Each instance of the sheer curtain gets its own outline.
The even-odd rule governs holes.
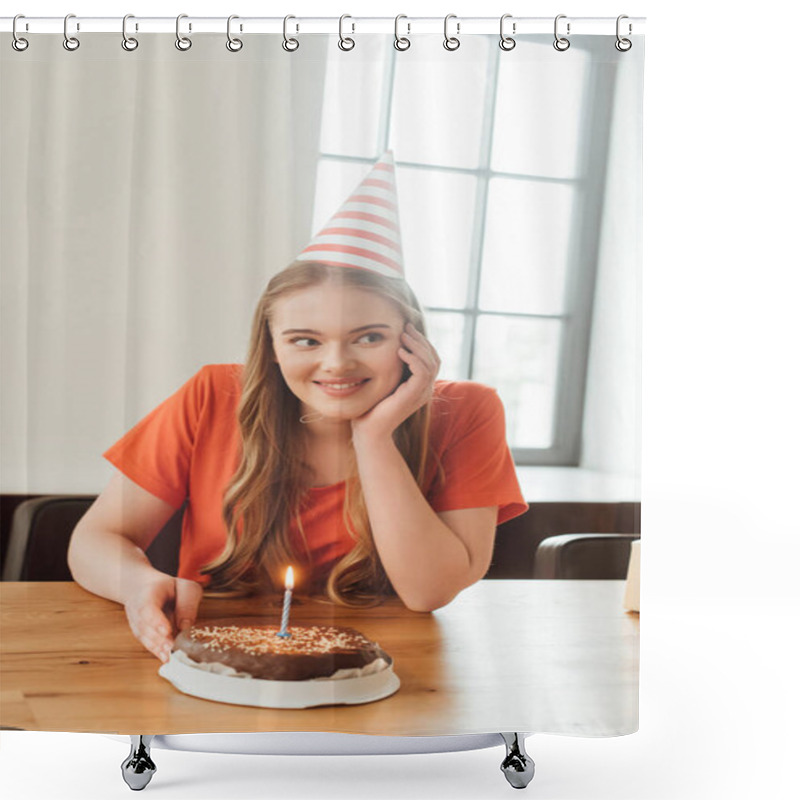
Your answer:
[[[2,490],[7,493],[98,492],[108,473],[100,455],[105,448],[205,363],[243,359],[253,307],[269,276],[289,262],[310,234],[324,67],[320,43],[310,37],[292,58],[285,58],[276,36],[256,37],[242,53],[230,54],[216,37],[198,37],[190,51],[178,52],[173,34],[147,35],[147,47],[126,53],[115,34],[92,34],[91,48],[67,53],[58,34],[39,34],[29,52],[5,54],[2,72],[2,339]]]
[[[442,377],[475,379],[497,387],[506,406],[510,443],[530,456],[519,463],[567,465],[616,481],[625,500],[639,498],[640,136],[630,119],[641,114],[642,47],[620,55],[606,37],[581,37],[567,54],[555,52],[549,36],[520,37],[514,51],[500,53],[494,37],[466,37],[457,52],[445,52],[438,37],[419,37],[408,52],[395,53],[390,36],[361,37],[353,52],[340,52],[335,38],[308,36],[290,58],[277,35],[252,36],[239,54],[226,51],[222,36],[198,37],[188,52],[177,51],[172,33],[148,34],[145,47],[126,53],[117,34],[96,34],[77,54],[65,51],[61,34],[40,34],[26,53],[3,53],[2,173],[2,491],[6,493],[97,492],[109,473],[100,453],[204,364],[243,359],[253,305],[270,275],[287,264],[386,147],[395,150],[408,276],[427,308],[432,334],[444,360]],[[541,485],[542,470],[521,475],[526,486]]]

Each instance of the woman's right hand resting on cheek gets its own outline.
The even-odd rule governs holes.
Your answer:
[[[194,624],[203,592],[202,586],[194,581],[159,573],[138,585],[125,600],[124,607],[131,630],[144,647],[164,662],[168,661],[174,641],[174,637],[181,630]]]

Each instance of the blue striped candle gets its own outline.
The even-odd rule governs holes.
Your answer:
[[[291,638],[291,634],[288,631],[288,621],[291,604],[292,592],[294,583],[293,576],[293,568],[290,566],[287,570],[285,582],[285,588],[281,626],[280,630],[277,635],[283,638]]]

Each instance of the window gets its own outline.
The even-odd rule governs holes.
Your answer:
[[[332,41],[324,98],[313,229],[318,230],[386,148],[393,150],[396,164],[406,276],[425,308],[430,337],[443,359],[441,378],[478,380],[497,388],[506,408],[508,437],[517,464],[577,465],[579,461],[584,392],[597,253],[613,70],[592,62],[574,41],[568,59],[553,49],[551,37],[526,37],[509,53],[501,51],[494,36],[464,36],[460,50],[449,54],[438,42],[417,40],[409,51],[397,53],[389,36],[362,37],[352,52],[340,54]]]

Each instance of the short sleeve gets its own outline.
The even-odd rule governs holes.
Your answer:
[[[437,511],[494,506],[498,506],[498,524],[524,513],[528,507],[521,492],[510,450],[507,444],[504,407],[495,389],[478,383],[464,382],[453,382],[436,404],[449,418],[439,455],[444,474],[443,481],[437,481],[428,498],[432,508]]]
[[[108,461],[138,485],[178,509],[188,496],[189,476],[196,429],[208,392],[208,368],[204,367],[168,398],[155,408],[103,454]]]

